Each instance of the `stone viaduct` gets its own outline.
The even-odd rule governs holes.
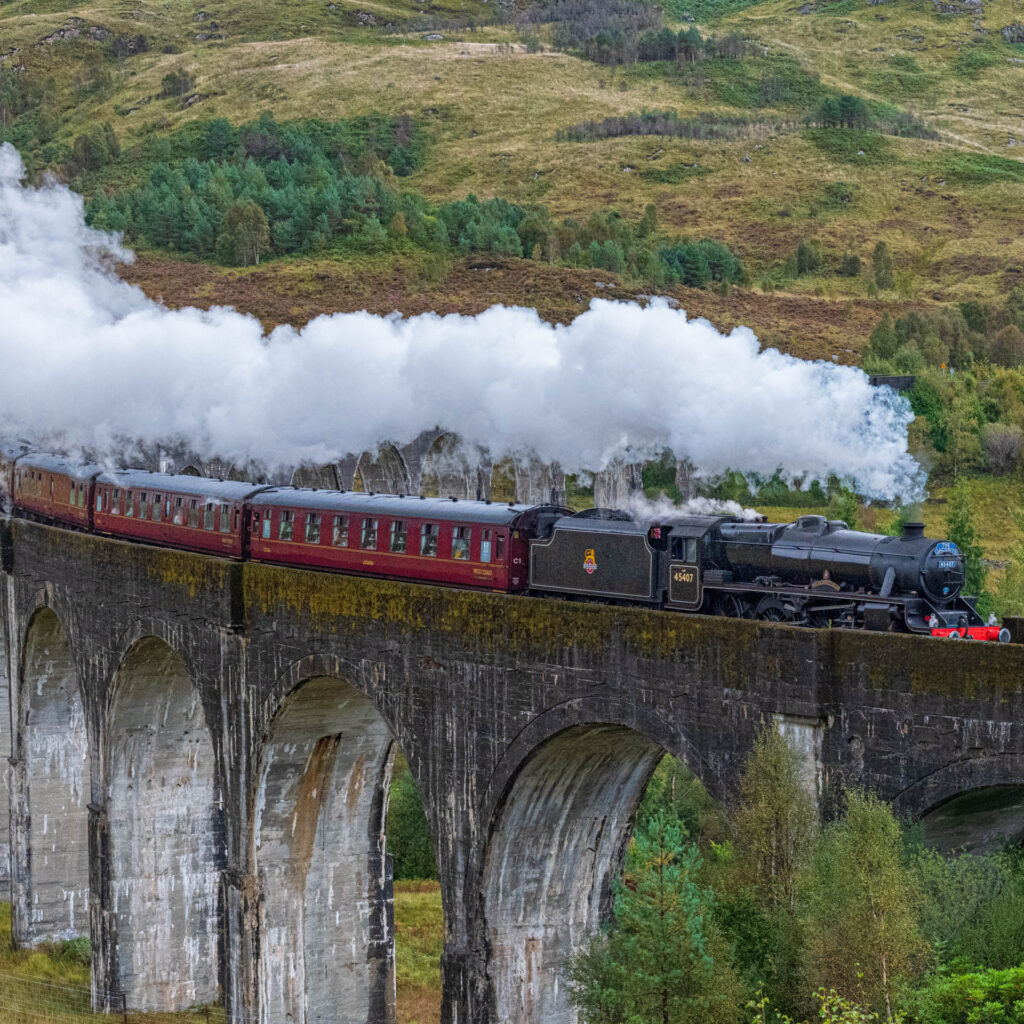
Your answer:
[[[801,739],[825,801],[844,779],[873,789],[915,815],[967,794],[1018,796],[1024,780],[1024,646],[958,645],[910,637],[859,634],[456,591],[238,563],[118,542],[15,520],[2,524],[2,642],[9,716],[10,861],[15,937],[24,946],[77,934],[91,937],[96,1004],[168,1010],[224,1000],[233,1021],[387,1024],[395,1017],[390,865],[383,840],[389,778],[395,748],[405,752],[423,796],[441,875],[445,930],[443,1017],[446,1024],[562,1024],[573,1020],[559,972],[564,955],[605,915],[637,805],[650,773],[665,751],[684,759],[715,796],[726,799],[758,729],[773,721]]]

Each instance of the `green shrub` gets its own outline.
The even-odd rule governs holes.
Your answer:
[[[1003,970],[981,970],[964,973],[947,973],[942,971],[931,974],[920,988],[907,992],[902,1001],[902,1007],[909,1020],[919,1024],[1024,1024],[1024,966],[1018,966]]]
[[[983,50],[971,49],[962,52],[953,63],[952,71],[958,76],[965,78],[973,78],[999,61],[994,54]]]
[[[881,165],[890,162],[892,156],[887,140],[876,132],[867,130],[821,127],[805,129],[803,136],[820,151],[831,158],[842,162],[863,165]]]

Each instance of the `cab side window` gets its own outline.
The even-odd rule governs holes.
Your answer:
[[[687,538],[673,537],[671,545],[671,557],[691,564],[696,564],[697,560],[697,538]]]

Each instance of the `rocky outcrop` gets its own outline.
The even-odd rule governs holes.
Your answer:
[[[1018,21],[1010,24],[1001,29],[1001,34],[1006,42],[1012,44],[1024,44],[1024,23]]]
[[[79,17],[70,17],[61,28],[41,39],[37,45],[42,46],[50,46],[58,42],[83,37],[96,41],[106,41],[112,34],[110,29],[100,25],[94,25]]]

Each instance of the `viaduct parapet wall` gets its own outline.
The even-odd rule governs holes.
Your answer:
[[[393,892],[384,835],[391,764],[400,747],[421,790],[439,865],[445,922],[442,1019],[448,1024],[557,1024],[574,1021],[559,974],[564,957],[607,910],[638,802],[657,760],[667,751],[684,760],[717,799],[727,799],[758,730],[773,720],[800,740],[826,808],[843,782],[866,786],[915,815],[966,792],[1024,782],[1024,647],[945,643],[913,637],[830,631],[460,591],[238,563],[137,545],[16,521],[3,525],[2,649],[10,699],[10,870],[15,938],[23,946],[72,935],[91,936],[96,1004],[168,1010],[224,999],[235,1021],[326,1020],[388,1024],[394,1020]]]

